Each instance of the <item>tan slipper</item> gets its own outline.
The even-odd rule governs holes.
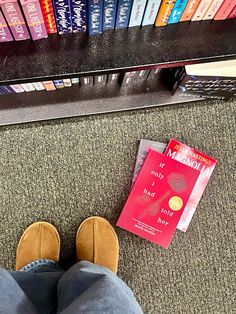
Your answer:
[[[118,268],[119,248],[119,244],[117,236],[115,231],[109,222],[104,218],[94,216],[96,217],[90,217],[84,220],[80,226],[77,232],[76,237],[76,251],[78,260],[86,260],[103,266],[109,269],[116,274]]]
[[[58,262],[60,253],[60,237],[58,232],[56,228],[52,224],[45,222],[37,222],[30,225],[24,232],[19,242],[16,254],[16,270],[19,270],[27,264],[35,260],[40,259],[49,259]]]

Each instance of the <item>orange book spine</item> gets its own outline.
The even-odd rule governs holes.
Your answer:
[[[214,0],[208,9],[205,15],[204,14],[203,20],[209,20],[213,19],[215,15],[219,9],[222,4],[224,0]]]
[[[175,4],[176,0],[163,0],[160,8],[155,22],[155,26],[163,26],[167,25],[168,20],[170,16],[172,10]]]
[[[180,22],[186,21],[190,21],[194,14],[201,0],[189,0],[189,2],[188,2],[186,7],[181,17]]]
[[[235,0],[225,0],[217,12],[214,18],[214,20],[222,20],[226,19],[231,12],[234,8],[235,4]]]
[[[191,21],[201,21],[206,13],[208,9],[213,1],[214,0],[201,0],[201,1],[192,18]]]

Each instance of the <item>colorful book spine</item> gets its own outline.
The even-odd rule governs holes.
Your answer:
[[[151,25],[152,25],[156,22],[155,21],[161,2],[161,0],[148,0],[144,15],[142,23],[142,26]]]
[[[155,22],[155,26],[163,26],[167,25],[167,23],[171,14],[173,8],[175,4],[176,0],[164,0],[161,5]]]
[[[0,12],[0,42],[6,42],[13,41],[13,38],[7,24],[5,19],[1,11]]]
[[[177,0],[172,11],[168,21],[168,24],[171,24],[178,23],[185,8],[188,1],[189,0]]]
[[[203,18],[203,20],[209,20],[213,19],[218,10],[222,4],[224,0],[214,0],[211,4]]]
[[[119,0],[118,3],[117,11],[116,24],[116,29],[127,28],[129,23],[129,21],[132,5],[133,0]]]
[[[130,17],[129,26],[130,27],[139,26],[141,25],[147,0],[134,0],[133,3]]]
[[[214,0],[202,0],[196,10],[191,20],[192,21],[201,21],[206,13],[208,9],[213,1]]]
[[[3,92],[3,94],[11,94],[16,93],[14,89],[11,87],[7,85],[3,85],[2,87],[1,85],[1,88]]]
[[[70,0],[53,0],[54,9],[56,21],[58,32],[59,34],[70,33],[72,32],[71,11],[70,10]]]
[[[44,20],[47,32],[49,34],[57,33],[57,29],[55,20],[54,15],[53,7],[52,2],[52,0],[40,0],[40,3]]]
[[[56,88],[53,82],[54,81],[43,81],[42,83],[46,91],[52,91],[56,90]]]
[[[103,0],[88,0],[88,29],[89,35],[94,35],[102,33],[103,27]]]
[[[75,33],[81,31],[86,32],[87,28],[87,15],[86,0],[70,0],[71,11],[72,25],[72,31]]]
[[[104,6],[103,23],[103,30],[115,29],[115,25],[117,6],[117,0],[104,0]]]
[[[201,0],[189,0],[182,15],[180,19],[180,22],[186,21],[190,21],[192,18]]]
[[[235,5],[235,0],[224,0],[223,4],[221,6],[217,12],[214,18],[214,20],[222,20],[226,19],[233,9],[234,9]]]
[[[62,79],[58,79],[60,80],[55,80],[53,81],[56,88],[57,89],[61,89],[65,87]]]
[[[17,1],[18,0],[0,0],[0,5],[4,15],[7,21],[14,39],[18,41],[23,40],[29,39],[30,37],[29,33],[22,14],[21,11],[20,7]]]
[[[40,5],[39,0],[20,0],[21,5],[28,25],[31,34],[32,40],[36,40],[48,37],[43,17]]]
[[[227,19],[236,18],[236,4],[234,8],[228,16]]]

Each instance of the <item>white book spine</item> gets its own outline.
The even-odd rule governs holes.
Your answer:
[[[24,88],[19,84],[14,84],[12,85],[9,86],[17,93],[20,93],[25,92]]]
[[[198,6],[191,20],[194,21],[201,21],[205,15],[209,7],[213,1],[214,0],[202,0]]]
[[[71,81],[70,79],[63,79],[64,86],[67,87],[71,87],[72,86]]]
[[[141,25],[144,12],[147,0],[134,0],[133,3],[130,17],[129,26],[130,27],[139,26]]]
[[[146,7],[142,24],[144,26],[149,25],[153,25],[155,22],[156,17],[159,10],[160,4],[161,4],[161,0],[148,0],[147,6]]]
[[[203,20],[208,20],[213,19],[218,10],[224,1],[225,0],[214,0],[208,9],[206,13],[203,18]]]
[[[35,91],[35,89],[32,83],[23,83],[21,84],[20,84],[25,91],[28,92]]]
[[[45,90],[45,89],[42,83],[40,82],[36,82],[32,83],[34,87],[37,91]]]

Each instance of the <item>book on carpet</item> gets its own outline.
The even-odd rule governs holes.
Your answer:
[[[169,246],[180,218],[194,187],[200,173],[199,171],[177,161],[166,155],[150,150],[148,154],[138,177],[134,185],[117,223],[118,226],[159,245],[166,249]]]

